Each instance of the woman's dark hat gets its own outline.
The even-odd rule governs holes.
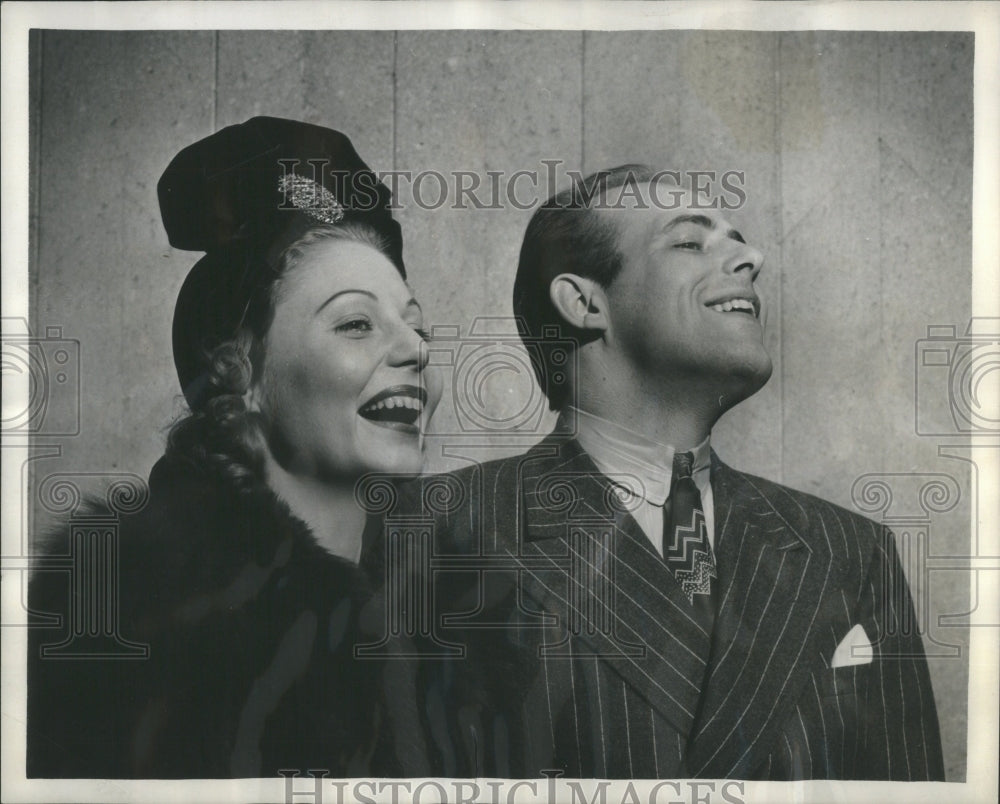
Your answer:
[[[213,348],[236,333],[255,294],[274,277],[278,259],[285,248],[313,226],[353,221],[370,226],[387,241],[389,257],[405,279],[400,228],[390,212],[391,194],[358,155],[347,136],[334,130],[296,121],[259,116],[224,129],[183,149],[169,164],[157,185],[161,214],[170,244],[176,248],[207,253],[188,274],[178,297],[173,320],[173,352],[180,383],[189,405],[195,410],[207,397],[207,358]]]

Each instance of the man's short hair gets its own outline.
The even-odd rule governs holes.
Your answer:
[[[658,175],[651,167],[640,164],[628,164],[594,173],[550,198],[535,211],[526,229],[513,290],[513,312],[523,320],[522,341],[533,344],[529,351],[536,377],[553,410],[561,410],[569,401],[572,390],[567,383],[555,384],[548,382],[553,373],[565,369],[552,364],[551,356],[559,340],[558,351],[562,353],[567,340],[580,344],[594,336],[577,329],[564,320],[552,303],[549,290],[552,280],[561,273],[571,273],[594,280],[603,287],[607,288],[621,270],[623,263],[617,226],[594,210],[604,201],[607,190],[633,183],[646,184]],[[559,332],[558,338],[548,337],[550,332]]]

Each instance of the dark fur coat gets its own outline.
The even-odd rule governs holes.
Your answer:
[[[413,704],[412,674],[406,663],[354,659],[354,644],[379,641],[385,625],[374,584],[367,572],[326,552],[287,507],[262,484],[242,492],[212,472],[163,458],[152,471],[149,503],[142,511],[122,518],[119,529],[119,634],[125,640],[150,646],[148,659],[41,658],[41,647],[63,641],[68,633],[70,572],[36,570],[28,590],[30,611],[62,615],[62,628],[31,628],[29,639],[27,774],[34,777],[175,778],[275,776],[280,769],[327,769],[330,776],[421,775],[425,769],[405,714]],[[67,555],[69,527],[46,541],[41,556]]]

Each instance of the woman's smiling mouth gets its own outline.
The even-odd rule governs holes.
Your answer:
[[[380,426],[415,434],[419,432],[417,424],[426,404],[427,394],[423,388],[409,385],[401,385],[388,388],[375,395],[359,408],[358,413],[368,421]]]

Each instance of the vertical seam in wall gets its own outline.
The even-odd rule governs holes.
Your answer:
[[[37,71],[35,98],[31,97],[31,83],[29,74],[29,107],[33,100],[38,103],[35,112],[35,130],[29,133],[29,188],[33,186],[33,192],[29,209],[29,232],[33,231],[34,239],[29,243],[28,288],[28,319],[29,331],[39,332],[40,302],[39,298],[40,266],[42,170],[42,139],[44,84],[44,66],[45,32],[39,31],[35,39],[37,51],[32,63],[29,37],[29,70],[33,68]],[[32,461],[27,471],[27,485],[28,503],[25,507],[23,518],[25,528],[22,533],[27,535],[28,542],[22,540],[21,549],[23,554],[27,554],[38,516],[36,512],[35,496],[38,480],[38,470]]]
[[[212,132],[216,131],[218,127],[219,78],[219,71],[220,31],[215,31],[213,37],[213,101],[211,125]]]
[[[580,79],[580,162],[579,169],[583,175],[586,171],[585,152],[585,70],[586,48],[586,31],[581,31]]]
[[[134,386],[130,384],[127,389],[123,387],[122,392],[114,396],[115,406],[114,411],[115,417],[114,428],[115,448],[112,452],[113,458],[112,469],[121,469],[126,463],[131,445],[126,443],[125,436],[130,405],[130,397],[134,397]],[[131,306],[128,302],[128,292],[117,294],[117,305],[116,309],[117,323],[113,344],[118,348],[114,364],[121,368],[126,365],[126,360],[128,353],[125,323],[128,319],[128,311]],[[129,284],[127,276],[134,268],[127,264],[116,266],[117,280],[126,288]],[[125,52],[130,52],[127,44],[130,40],[127,35],[123,35],[122,41]],[[151,52],[154,48],[151,39],[155,37],[155,32],[146,43]],[[123,176],[123,188],[128,179]],[[163,36],[170,37],[168,32]]]
[[[779,312],[778,320],[779,388],[779,416],[778,429],[779,451],[779,481],[785,483],[785,444],[784,440],[785,410],[785,372],[783,288],[784,282],[784,249],[785,237],[784,226],[783,173],[783,147],[781,121],[782,101],[782,77],[781,48],[784,35],[778,31],[775,52],[775,94],[774,139],[777,148],[776,169],[776,180],[778,225],[780,234],[777,245],[778,257],[777,308]]]
[[[33,66],[37,72],[36,84],[37,88],[37,107],[35,117],[35,130],[31,135],[31,142],[29,146],[29,181],[34,189],[32,202],[29,212],[31,219],[28,226],[33,230],[34,238],[30,245],[29,264],[29,301],[28,310],[29,322],[36,326],[38,309],[38,294],[40,263],[41,219],[40,215],[42,186],[41,175],[41,152],[43,116],[44,78],[43,60],[45,36],[45,31],[39,31],[36,40],[36,59]],[[30,39],[29,41],[29,65],[30,61]],[[32,150],[35,157],[32,161]],[[29,103],[35,99],[29,98]]]
[[[883,193],[882,132],[882,99],[883,71],[882,54],[883,34],[876,34],[876,164],[876,206],[878,218],[878,275],[879,285],[878,292],[879,352],[882,362],[886,360],[884,309],[884,224],[882,211]],[[880,439],[881,449],[879,470],[885,472],[887,452],[885,439]],[[887,407],[881,406],[881,426],[884,433],[890,432]],[[888,376],[883,371],[882,376]]]
[[[397,160],[397,136],[398,114],[398,90],[397,83],[398,79],[397,75],[398,55],[398,31],[394,31],[393,36],[392,59],[392,69],[391,71],[392,83],[392,169],[394,172],[398,169]],[[398,203],[398,199],[394,199],[394,203]]]

